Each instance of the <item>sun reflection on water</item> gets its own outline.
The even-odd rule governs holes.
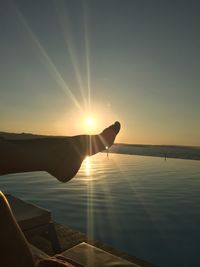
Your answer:
[[[85,159],[84,164],[85,162],[85,172],[86,176],[90,176],[91,174],[91,163],[90,158],[88,155]]]

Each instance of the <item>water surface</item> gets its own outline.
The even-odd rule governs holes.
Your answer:
[[[128,253],[164,267],[172,266],[199,266],[200,220],[200,162],[191,160],[167,159],[167,162],[162,158],[128,155],[110,154],[108,159],[105,154],[100,154],[85,160],[76,178],[65,184],[59,182],[46,173],[41,172],[18,174],[0,177],[0,189],[51,210],[55,220],[65,225],[79,230],[91,236]]]

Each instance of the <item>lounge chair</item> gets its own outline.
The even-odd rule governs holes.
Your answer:
[[[74,266],[95,267],[140,267],[140,265],[132,263],[124,259],[114,255],[96,247],[84,242],[81,243],[65,251],[60,254],[55,255],[55,257],[59,259],[66,260],[66,262],[71,263],[73,262]],[[30,246],[31,250],[33,254],[38,256],[41,258],[47,259],[50,257],[45,253],[43,252],[31,245]]]
[[[26,237],[32,237],[39,234],[47,233],[49,238],[51,242],[52,247],[55,253],[59,253],[61,250],[60,251],[60,246],[56,233],[54,224],[51,217],[51,212],[48,210],[32,204],[28,202],[22,200],[9,194],[6,194],[6,197],[9,203],[13,213],[21,229]]]
[[[81,243],[61,253],[61,255],[65,257],[73,260],[86,267],[135,267],[139,267],[139,265],[130,262],[124,259],[114,255],[96,247],[84,242]]]

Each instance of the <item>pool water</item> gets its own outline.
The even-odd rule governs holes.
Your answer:
[[[54,219],[58,222],[86,233],[91,237],[97,239],[137,257],[144,259],[162,267],[193,266],[199,266],[200,220],[200,161],[172,159],[163,160],[163,158],[128,155],[110,154],[108,158],[106,154],[102,153],[85,160],[77,176],[69,182],[65,184],[59,182],[46,173],[42,172],[37,172],[9,175],[0,177],[0,190],[11,193],[24,199],[51,210]]]

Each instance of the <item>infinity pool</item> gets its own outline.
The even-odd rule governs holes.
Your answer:
[[[128,155],[110,154],[108,158],[102,153],[85,160],[77,176],[72,180],[64,185],[44,172],[27,173],[0,177],[0,190],[10,193],[51,210],[54,218],[58,222],[86,233],[92,237],[135,256],[151,262],[161,267],[194,266],[199,266],[200,220],[200,161],[172,159],[163,160],[163,158]]]

